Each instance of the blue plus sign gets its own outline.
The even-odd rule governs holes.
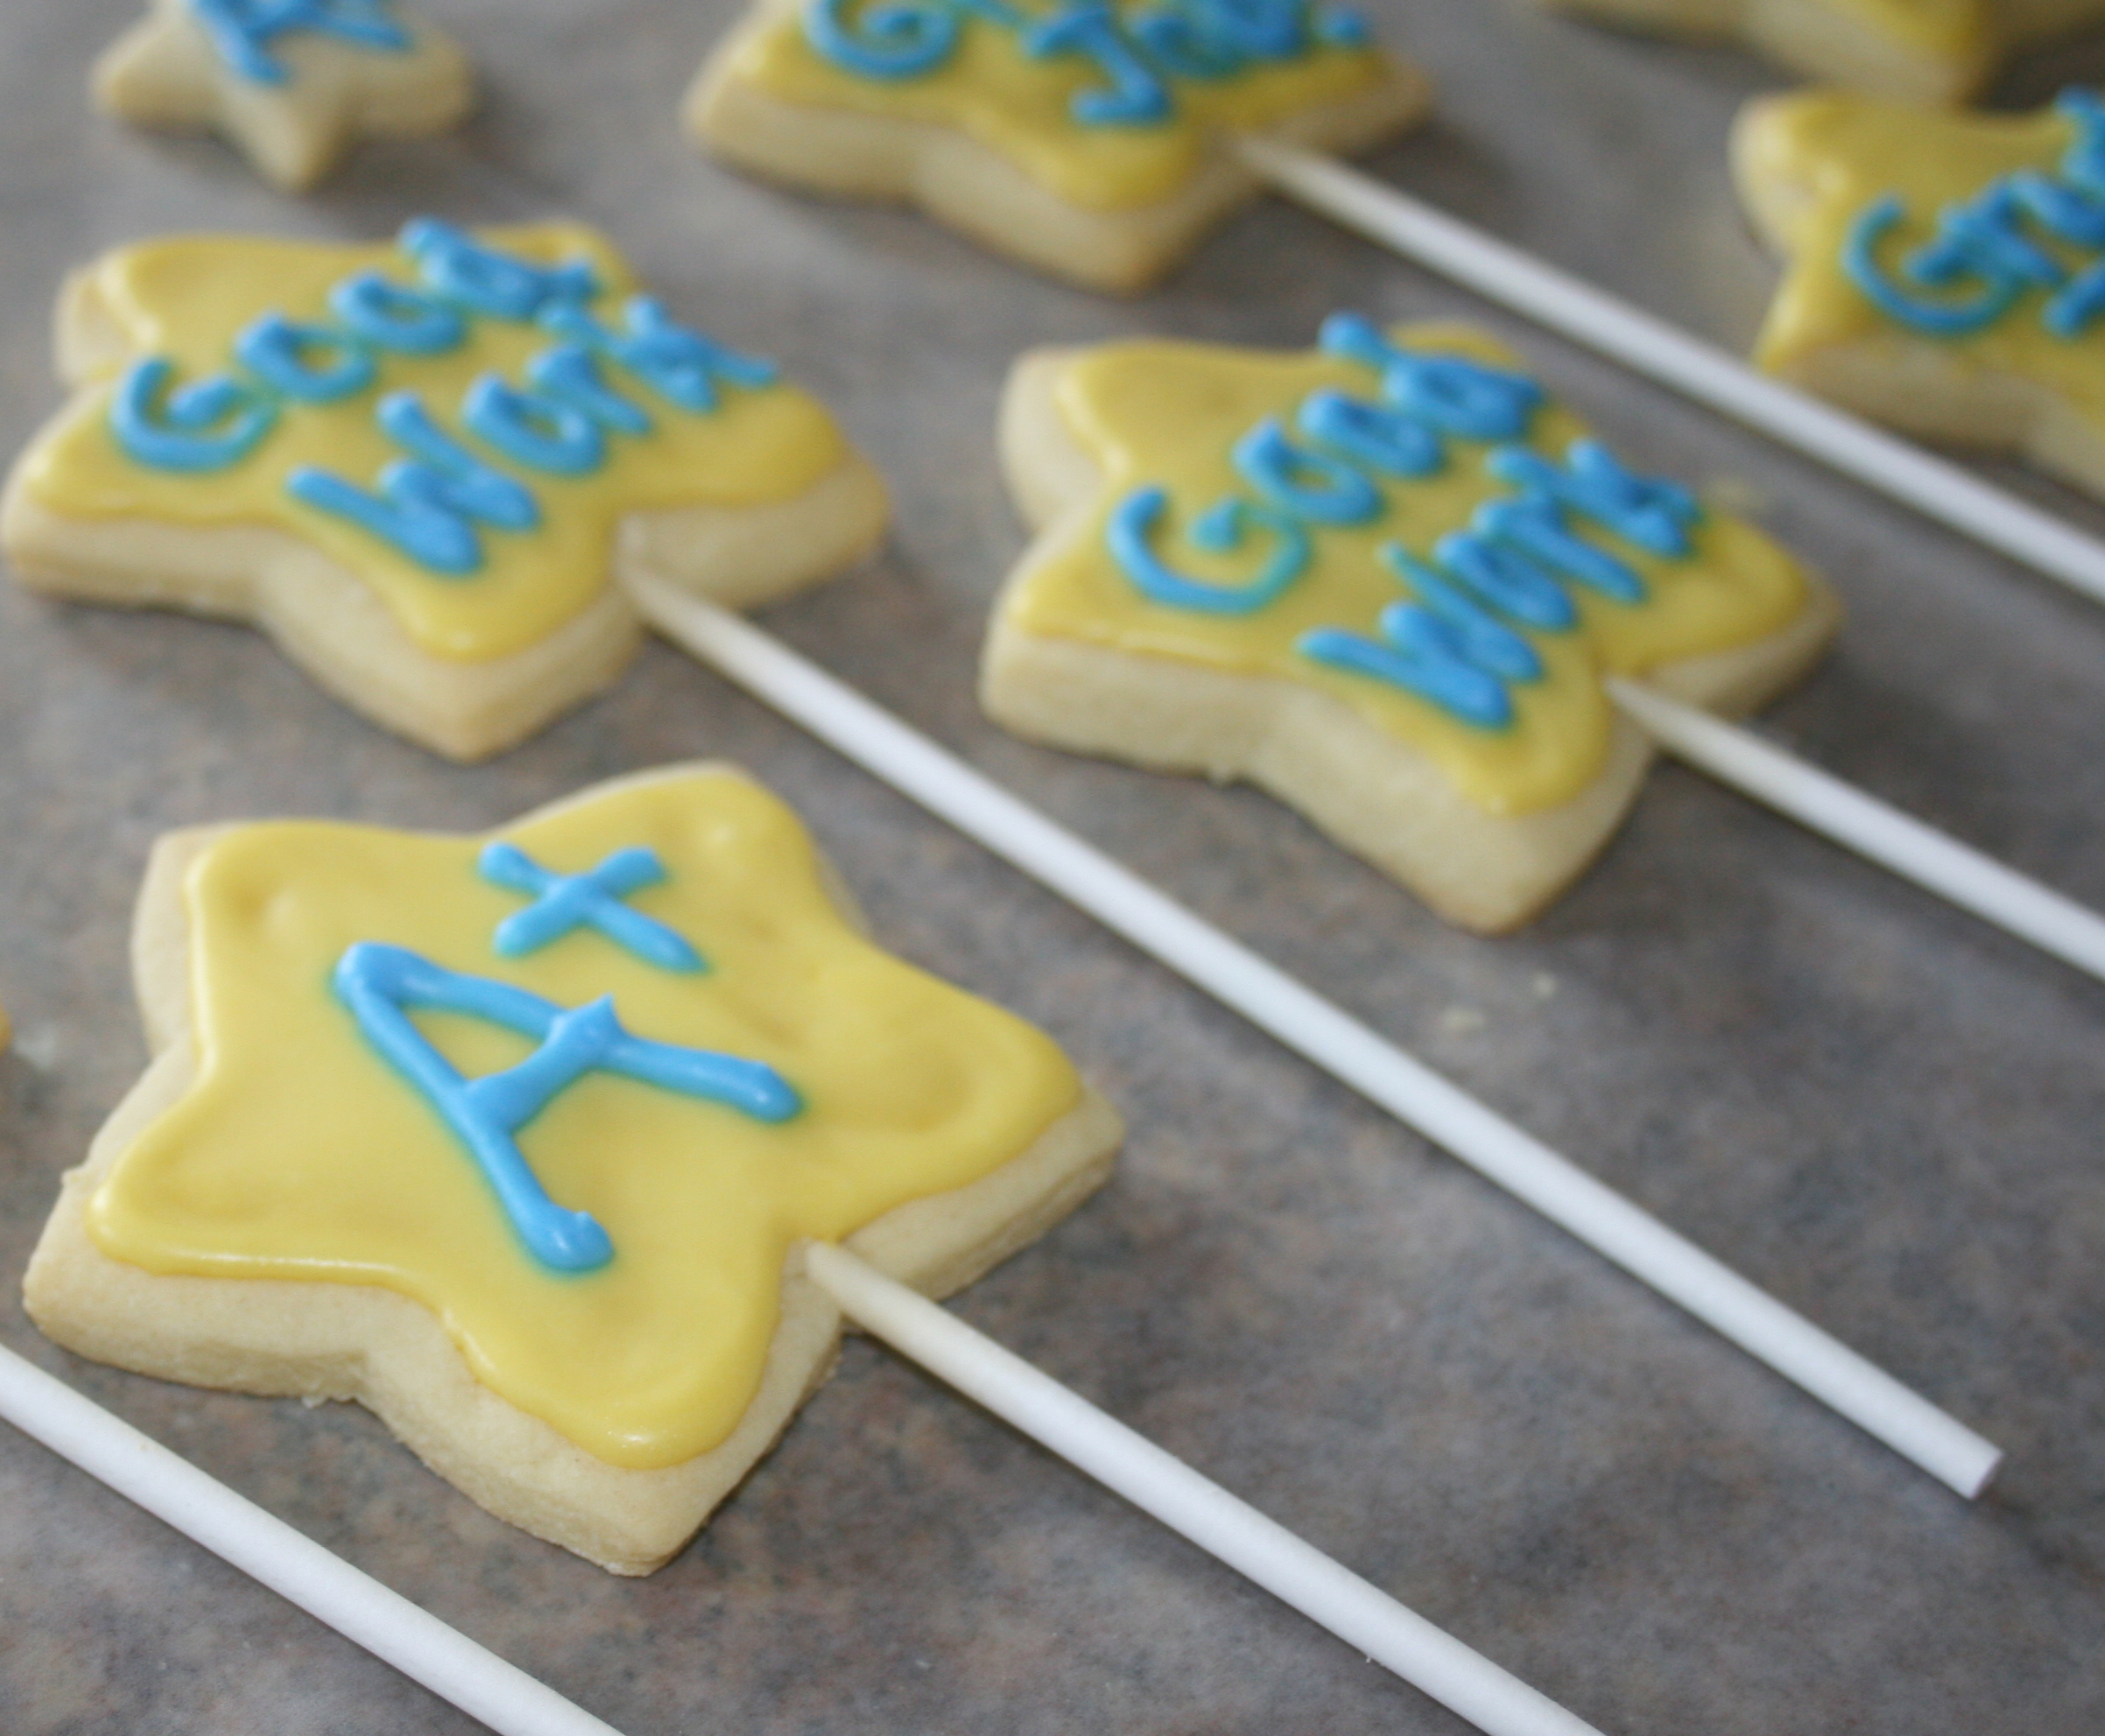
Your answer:
[[[494,945],[499,955],[514,958],[528,955],[583,926],[589,926],[651,965],[671,971],[691,973],[707,969],[706,961],[683,937],[662,922],[629,907],[622,901],[640,889],[664,882],[669,876],[656,852],[644,847],[619,849],[585,874],[564,876],[541,867],[514,845],[499,841],[489,844],[480,855],[479,870],[485,881],[534,897],[533,904],[506,917],[496,928]]]

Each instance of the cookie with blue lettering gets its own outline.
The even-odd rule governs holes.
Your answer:
[[[1231,148],[1235,133],[1263,134],[1336,152],[1363,150],[1414,123],[1428,102],[1424,77],[1375,45],[1366,20],[1341,0],[761,0],[697,76],[685,110],[690,133],[722,158],[773,179],[834,195],[907,202],[1029,264],[1094,288],[1127,292],[1143,287],[1186,253],[1211,225],[1258,187]]]
[[[417,220],[391,245],[349,246],[221,236],[181,237],[121,249],[73,277],[60,304],[59,361],[74,398],[19,459],[0,503],[0,540],[23,582],[60,596],[123,605],[165,606],[254,622],[325,685],[378,721],[453,758],[475,759],[511,744],[615,678],[641,640],[640,618],[622,588],[630,573],[665,578],[733,607],[765,601],[838,572],[876,544],[887,517],[883,487],[824,409],[765,361],[693,329],[637,286],[618,254],[591,229],[560,224],[474,235],[433,220]]]
[[[1314,351],[1280,353],[1153,341],[1026,355],[1010,376],[1001,449],[1018,510],[1038,534],[1000,593],[985,646],[981,692],[989,714],[1019,735],[1160,770],[1252,782],[1278,797],[1461,926],[1492,933],[1522,924],[1584,869],[1635,798],[1652,749],[1606,696],[1605,675],[1638,676],[1688,701],[1729,712],[1759,706],[1815,663],[1840,622],[1828,588],[1755,528],[1630,464],[1594,438],[1493,339],[1460,325],[1381,329],[1355,314],[1329,320]]]
[[[313,821],[231,825],[172,834],[156,847],[138,907],[133,959],[153,1061],[64,1187],[28,1271],[25,1299],[40,1328],[81,1354],[161,1377],[244,1392],[362,1402],[436,1471],[499,1516],[622,1573],[648,1572],[681,1547],[831,1371],[841,1321],[801,1266],[808,1241],[839,1242],[930,1296],[948,1294],[1052,1226],[1108,1177],[1121,1126],[1050,1037],[1017,1017],[908,966],[876,945],[792,811],[728,767],[683,766],[604,784],[478,839]]]
[[[1541,0],[1547,6],[1628,27],[1681,35],[1735,39],[1778,62],[1815,79],[1918,102],[1957,102],[1985,83],[2005,54],[2105,20],[2105,0]]]
[[[239,149],[264,178],[285,191],[302,191],[318,182],[358,138],[432,136],[456,125],[474,103],[473,74],[466,57],[450,39],[397,0],[151,0],[149,16],[106,50],[91,75],[94,97],[105,111],[144,128],[215,130]]]
[[[1860,413],[1927,439],[2017,453],[2081,488],[2105,495],[2105,95],[2073,88],[2046,109],[2027,115],[1929,115],[1897,103],[1841,93],[1808,93],[1750,103],[1735,126],[1733,158],[1742,197],[1756,225],[1788,263],[1755,352],[1758,365]]]

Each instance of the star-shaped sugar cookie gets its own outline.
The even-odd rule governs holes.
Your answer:
[[[686,106],[689,131],[726,160],[795,185],[845,196],[907,201],[1029,264],[1097,289],[1141,288],[1182,257],[1221,214],[1257,190],[1229,143],[1236,132],[1264,134],[1333,151],[1362,150],[1413,123],[1428,101],[1423,76],[1374,46],[1367,22],[1340,0],[761,0],[701,68]]]
[[[1523,922],[1581,871],[1633,801],[1651,750],[1605,696],[1605,674],[1638,675],[1692,702],[1734,711],[1758,705],[1812,664],[1835,629],[1839,612],[1827,588],[1755,529],[1623,464],[1482,334],[1452,325],[1383,331],[1355,314],[1327,321],[1319,349],[1294,355],[1148,341],[1025,356],[1012,376],[1003,416],[1003,454],[1022,514],[1040,533],[1001,594],[987,641],[981,692],[995,720],[1033,739],[1158,767],[1259,784],[1464,926],[1493,932]]]
[[[1700,36],[1728,36],[1813,79],[1913,101],[1952,103],[1966,98],[1991,75],[2005,53],[2105,20],[2105,0],[1542,0],[1542,4],[1626,26]]]
[[[464,117],[474,100],[473,75],[466,57],[452,40],[397,0],[151,0],[149,15],[103,53],[92,73],[93,95],[104,110],[142,127],[213,130],[234,144],[264,178],[285,191],[303,191],[321,179],[354,142],[362,137],[422,137],[448,130]]]
[[[1106,1177],[1120,1128],[1052,1041],[1034,1028],[884,953],[862,935],[796,817],[756,784],[728,768],[684,767],[624,778],[475,839],[292,821],[173,833],[157,848],[139,906],[134,954],[154,1062],[66,1184],[30,1268],[25,1296],[40,1327],[81,1354],[169,1378],[253,1392],[360,1400],[434,1468],[499,1515],[621,1572],[645,1572],[672,1554],[751,1465],[831,1367],[840,1320],[800,1267],[804,1241],[841,1241],[930,1295],[951,1291],[1051,1226]]]
[[[1760,366],[1869,417],[1931,439],[2019,452],[2082,488],[2105,495],[2105,97],[2073,88],[2049,108],[2027,116],[1939,115],[1869,97],[1820,92],[1756,102],[1735,128],[1735,168],[1742,199],[1757,227],[1788,263],[1756,351]]]
[[[688,327],[637,286],[621,257],[593,230],[558,223],[475,236],[434,220],[416,220],[391,244],[350,246],[220,236],[184,237],[121,249],[74,276],[60,300],[59,361],[74,397],[18,460],[0,505],[0,538],[21,580],[59,595],[117,604],[168,606],[253,621],[324,685],[379,721],[446,755],[472,760],[508,746],[613,678],[639,643],[639,618],[619,584],[630,573],[667,579],[736,607],[764,600],[835,573],[873,545],[886,519],[883,487],[821,407],[768,363]]]

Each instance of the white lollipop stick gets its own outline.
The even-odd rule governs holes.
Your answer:
[[[25,1433],[503,1736],[620,1736],[610,1727],[4,1346],[0,1346],[0,1416]]]
[[[1606,685],[1617,705],[1672,755],[1838,843],[2092,975],[2105,980],[2105,918],[1728,721],[1630,681],[1612,677]]]
[[[837,1246],[806,1244],[806,1271],[859,1325],[1491,1736],[1600,1736],[1589,1725],[939,1306]]]
[[[2002,1457],[1998,1449],[1372,1030],[750,623],[660,580],[630,577],[628,591],[658,629],[716,670],[1344,1082],[1968,1498],[1985,1488]]]
[[[2105,601],[2105,544],[1947,462],[1750,369],[1737,358],[1424,203],[1327,157],[1243,134],[1234,140],[1245,164],[1279,190],[1406,257],[1820,461],[2099,601]]]

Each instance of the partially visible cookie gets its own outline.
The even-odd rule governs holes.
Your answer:
[[[1380,330],[1357,316],[1336,316],[1314,352],[1277,353],[1150,341],[1026,355],[1013,370],[1003,411],[1002,451],[1015,500],[1038,536],[1003,588],[985,643],[981,695],[994,720],[1027,738],[1157,768],[1258,784],[1462,926],[1492,933],[1523,923],[1583,870],[1633,802],[1652,749],[1604,694],[1605,674],[1638,675],[1688,701],[1730,712],[1757,706],[1812,666],[1839,624],[1827,588],[1749,524],[1704,506],[1679,485],[1628,469],[1484,334],[1457,325]]]
[[[1788,67],[1822,81],[1925,102],[1958,102],[1971,95],[1991,75],[2005,53],[2105,19],[2105,0],[1541,0],[1541,4],[1623,26],[1678,34],[1735,38]]]
[[[2105,96],[2071,88],[2053,106],[2026,116],[1936,114],[1892,102],[1834,91],[1760,100],[1744,109],[1734,130],[1733,162],[1742,200],[1756,226],[1788,264],[1755,352],[1758,365],[1860,413],[1924,438],[2017,453],[2080,487],[2105,495]]]
[[[73,398],[18,461],[0,503],[0,541],[22,581],[57,595],[117,605],[171,607],[254,622],[323,685],[379,722],[450,757],[475,760],[509,746],[615,678],[640,642],[640,618],[620,588],[624,575],[646,573],[739,608],[829,577],[873,546],[887,518],[884,487],[822,407],[762,361],[689,328],[637,287],[621,257],[594,230],[560,223],[477,235],[418,219],[392,244],[348,246],[227,236],[182,237],[123,248],[74,275],[60,298],[58,358]]]
[[[1365,149],[1414,123],[1429,96],[1423,75],[1373,45],[1366,22],[1341,0],[760,0],[697,75],[685,109],[689,132],[725,160],[797,186],[840,195],[911,202],[991,247],[1062,278],[1105,291],[1138,290],[1169,268],[1257,183],[1229,148],[1232,134],[1250,131],[1340,152]]]
[[[237,147],[264,178],[285,191],[303,191],[320,179],[355,142],[363,137],[421,137],[445,131],[464,117],[474,101],[473,70],[454,42],[398,0],[150,0],[149,15],[103,53],[91,75],[95,100],[109,113],[143,127],[215,130]]]
[[[689,765],[606,784],[478,839],[300,821],[211,827],[161,840],[137,908],[134,965],[154,1062],[64,1185],[25,1280],[29,1311],[47,1335],[84,1355],[161,1377],[242,1391],[363,1402],[433,1467],[496,1515],[621,1573],[647,1572],[674,1553],[766,1450],[831,1367],[841,1322],[801,1266],[807,1239],[840,1242],[933,1297],[954,1290],[1051,1226],[1107,1177],[1121,1128],[1050,1038],[1016,1017],[910,967],[867,940],[794,814],[731,769]]]

